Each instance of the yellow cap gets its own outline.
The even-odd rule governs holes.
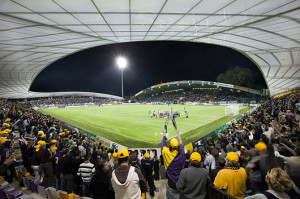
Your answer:
[[[247,129],[247,127],[245,126],[243,126],[243,129]]]
[[[46,142],[45,141],[41,141],[39,145],[46,145]]]
[[[147,159],[151,158],[150,157],[150,154],[149,153],[145,153],[144,157]]]
[[[265,143],[261,142],[260,142],[256,144],[255,147],[258,151],[266,150],[267,149],[267,145]]]
[[[227,158],[229,162],[234,161],[238,162],[239,161],[239,157],[238,154],[237,154],[234,152],[230,152],[227,154]]]
[[[10,122],[12,120],[10,118],[6,118],[5,121],[6,122]]]
[[[1,141],[1,144],[3,144],[7,141],[11,141],[5,137],[2,137],[0,141]]]
[[[191,161],[200,163],[201,161],[201,155],[197,152],[193,152],[190,157]]]
[[[58,141],[54,139],[50,142],[55,143]]]
[[[43,133],[44,132],[40,131],[39,130],[38,135],[43,135]]]
[[[40,145],[37,145],[36,147],[36,151],[39,151],[40,147]]]
[[[8,129],[6,129],[3,131],[8,133],[12,131],[13,130]]]
[[[118,158],[124,158],[129,156],[129,153],[127,149],[121,149],[118,153]]]
[[[286,115],[281,115],[282,117],[286,117]]]
[[[178,148],[179,147],[179,143],[177,139],[176,138],[172,138],[174,139],[171,139],[170,144],[172,148]]]
[[[43,138],[47,135],[44,134],[40,137]]]
[[[112,156],[114,157],[112,158],[117,158],[118,157],[118,153],[114,152]]]

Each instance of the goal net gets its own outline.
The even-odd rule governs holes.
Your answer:
[[[225,109],[225,116],[235,116],[239,114],[239,105],[229,105],[231,106],[226,106]]]

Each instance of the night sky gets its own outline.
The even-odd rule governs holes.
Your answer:
[[[46,92],[71,91],[85,91],[103,93],[121,96],[121,72],[116,63],[116,57],[121,56],[126,57],[128,61],[128,65],[124,72],[124,96],[133,95],[141,90],[153,85],[163,82],[183,80],[195,80],[216,81],[217,76],[222,72],[226,71],[230,67],[238,66],[248,68],[261,74],[259,70],[250,60],[240,53],[229,48],[214,45],[186,42],[164,41],[154,41],[150,42],[138,42],[122,43],[96,47],[79,52],[66,57],[50,65],[41,72],[34,81],[30,89],[31,91]],[[262,74],[261,76],[261,82],[265,84]]]

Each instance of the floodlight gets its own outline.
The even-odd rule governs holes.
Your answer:
[[[123,57],[118,57],[117,60],[117,64],[119,68],[124,69],[127,65],[127,60]]]

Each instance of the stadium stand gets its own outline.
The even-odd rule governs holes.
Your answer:
[[[198,166],[207,169],[212,180],[206,191],[209,198],[219,198],[223,197],[236,198],[269,198],[270,194],[278,198],[299,198],[300,179],[298,175],[300,166],[300,103],[300,94],[298,90],[289,94],[275,98],[269,98],[258,108],[250,114],[243,114],[240,120],[218,135],[217,139],[211,139],[204,145],[195,146],[194,151],[199,153],[201,157]],[[82,194],[82,178],[77,175],[80,164],[85,161],[95,165],[96,171],[90,182],[90,188],[100,183],[109,187],[112,170],[119,166],[117,152],[102,145],[98,146],[93,142],[87,139],[83,134],[72,129],[63,129],[59,121],[51,117],[38,112],[32,109],[30,103],[24,104],[16,101],[0,100],[0,113],[1,131],[0,135],[1,145],[1,161],[0,172],[1,176],[0,189],[2,198],[27,198],[34,197],[63,198],[70,197],[79,198]],[[246,178],[239,178],[238,175],[234,175],[240,182],[240,192],[236,193],[237,185],[231,183],[237,180],[229,176],[240,169],[243,171]],[[114,198],[113,190],[106,188],[99,192],[91,189],[95,199],[99,195]],[[71,191],[66,189],[62,182],[55,185],[54,180],[58,181],[62,177],[73,186]],[[47,168],[41,166],[45,160],[40,153],[47,156],[45,152],[49,153],[51,167]],[[46,185],[48,179],[47,174],[47,169],[52,169],[55,175],[51,177],[50,186]],[[155,182],[156,185],[167,184],[166,180],[162,180],[163,176],[159,176],[160,180]],[[281,186],[273,180],[276,175],[285,176],[279,179]],[[58,173],[70,173],[70,177],[66,178]],[[44,169],[34,172],[35,165]],[[79,98],[79,102],[85,102],[86,98]],[[133,157],[133,151],[128,155]],[[190,169],[194,166],[187,164]],[[193,151],[186,151],[187,155]],[[62,99],[57,99],[60,104]],[[71,165],[67,168],[64,164]],[[175,119],[171,122],[176,124]]]

